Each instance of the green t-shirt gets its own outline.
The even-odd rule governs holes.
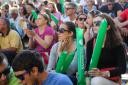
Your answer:
[[[8,85],[21,85],[19,82],[21,81],[17,78],[16,77],[14,73],[12,68],[11,67],[10,72],[8,76],[9,81]]]

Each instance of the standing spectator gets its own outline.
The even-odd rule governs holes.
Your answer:
[[[62,74],[57,73],[47,72],[44,70],[44,63],[42,59],[42,58],[39,53],[34,51],[31,51],[27,50],[29,51],[24,51],[18,54],[14,60],[12,66],[15,72],[15,75],[18,76],[16,77],[20,79],[22,84],[25,85],[73,85],[69,78],[66,76]]]
[[[99,9],[101,12],[109,14],[110,16],[114,18],[118,16],[119,16],[123,9],[121,5],[119,3],[115,3],[114,0],[107,0],[107,4],[103,6]]]
[[[9,62],[11,65],[11,63],[17,52],[18,52],[23,49],[23,48],[20,36],[19,35],[16,31],[10,29],[10,25],[9,20],[8,20],[4,18],[0,18],[0,33],[2,33],[0,36],[0,52],[4,53],[6,55]]]
[[[95,18],[94,18],[93,22],[94,26],[93,28],[96,34],[98,31],[98,30],[100,23],[104,18],[106,19],[108,24],[106,36],[104,40],[104,42],[102,46],[102,51],[101,51],[98,63],[97,68],[93,68],[88,72],[89,76],[93,77],[92,78],[91,81],[91,85],[120,85],[121,83],[121,77],[120,79],[121,74],[125,73],[126,69],[126,62],[125,57],[127,57],[125,48],[124,47],[121,36],[118,29],[117,29],[115,24],[111,17],[105,14],[102,14],[100,15]],[[89,67],[93,51],[96,39],[96,37],[93,37],[92,39],[88,41],[87,46],[87,63],[86,67],[87,66],[86,70],[88,71],[89,69]]]
[[[43,53],[45,52],[50,53],[50,50],[52,46],[54,43],[54,37],[55,31],[48,25],[49,21],[49,18],[47,14],[40,14],[39,13],[38,18],[36,21],[36,25],[39,27],[34,30],[35,31],[29,30],[28,29],[27,34],[29,38],[29,48],[36,49],[38,52],[42,54],[42,55],[44,58],[45,64],[49,63],[48,62],[48,56],[46,57],[41,53]]]

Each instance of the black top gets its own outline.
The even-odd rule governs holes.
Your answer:
[[[101,69],[114,67],[115,68],[114,70],[110,70],[110,77],[119,76],[124,73],[125,73],[126,69],[126,62],[125,58],[127,55],[126,56],[126,51],[122,43],[121,45],[119,45],[113,48],[102,48],[101,54],[99,60],[99,62],[97,68]],[[93,44],[94,38],[92,38],[89,42],[88,40],[87,47],[87,51],[86,55],[87,59],[87,63],[86,67],[87,65],[86,70],[90,69],[89,68],[89,66],[92,55],[93,49]]]
[[[113,5],[113,9],[111,10],[109,10],[107,5],[102,6],[99,10],[104,13],[106,13],[113,17],[117,17],[117,13],[119,10],[123,10],[122,6],[118,3],[114,3]]]

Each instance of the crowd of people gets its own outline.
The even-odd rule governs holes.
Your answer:
[[[72,0],[66,0],[63,2],[59,2],[62,0],[44,0],[40,1],[36,0],[19,0],[19,3],[12,1],[6,4],[1,5],[0,12],[0,85],[75,85],[79,84],[78,71],[78,55],[77,46],[76,29],[83,29],[83,39],[84,43],[83,48],[84,48],[83,52],[84,58],[84,72],[85,70],[84,77],[90,77],[89,82],[85,85],[121,85],[121,75],[125,73],[127,68],[126,66],[128,57],[128,2],[127,0],[121,1],[123,2],[112,0],[107,0],[103,3],[94,4],[96,3],[92,0],[83,0],[87,3],[85,5],[77,3]],[[90,64],[91,62],[92,56],[95,46],[99,28],[103,19],[107,20],[107,31],[103,43],[98,64],[96,68],[89,69]],[[72,59],[69,65],[65,71],[61,72],[57,72],[56,69],[61,58],[63,51],[70,55],[71,54]],[[67,62],[63,62],[66,64]]]

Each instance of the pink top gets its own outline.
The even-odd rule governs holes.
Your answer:
[[[39,34],[39,29],[37,28],[36,27],[35,31],[43,40],[45,37],[45,36],[49,35],[54,37],[55,33],[54,29],[53,29],[49,26],[47,26],[42,34]],[[48,46],[50,47],[46,49],[42,46],[36,41],[35,42],[35,46],[37,47],[35,47],[37,51],[41,53],[42,52],[50,52],[50,50],[52,46],[54,43],[54,38],[50,46]]]

